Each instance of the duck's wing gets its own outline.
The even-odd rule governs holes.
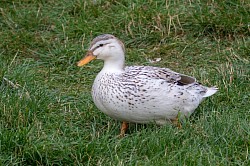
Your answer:
[[[145,77],[153,79],[162,79],[169,83],[176,84],[181,86],[196,83],[196,79],[193,77],[192,77],[178,73],[175,72],[167,68],[163,68],[148,66],[129,66],[125,68],[125,73],[126,77]]]

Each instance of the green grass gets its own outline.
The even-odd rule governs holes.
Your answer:
[[[94,1],[40,0],[2,0],[0,4],[0,130],[0,165],[160,165],[250,165],[250,90],[249,86],[250,70],[250,6],[248,2],[243,0],[209,1],[158,1],[98,0]],[[131,124],[127,136],[121,139],[116,137],[119,133],[120,123],[106,116],[95,107],[90,94],[91,86],[95,76],[102,67],[102,62],[95,61],[82,68],[76,67],[76,62],[83,57],[89,43],[94,36],[104,33],[110,33],[115,35],[125,42],[127,49],[127,65],[151,65],[170,68],[178,72],[194,76],[205,85],[216,85],[220,90],[216,95],[204,101],[188,121],[183,122],[183,129],[178,129],[169,125],[158,127],[152,124],[146,125]],[[160,62],[152,64],[147,59],[162,58]]]

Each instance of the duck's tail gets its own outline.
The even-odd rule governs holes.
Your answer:
[[[218,90],[218,88],[214,87],[210,87],[208,88],[207,89],[207,90],[205,94],[204,93],[203,98],[211,96],[217,92]]]

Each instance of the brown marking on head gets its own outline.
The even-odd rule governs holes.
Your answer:
[[[118,41],[122,48],[125,53],[125,47],[122,41],[121,41],[117,38],[114,36],[110,34],[103,34],[101,35],[100,35],[94,38],[91,43],[89,49],[92,48],[93,45],[100,41],[105,40],[114,39]]]

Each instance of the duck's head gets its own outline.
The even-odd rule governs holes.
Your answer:
[[[104,34],[99,36],[98,36],[91,41],[90,47],[88,50],[87,54],[83,59],[79,61],[77,65],[80,66],[82,66],[94,59],[99,59],[103,60],[105,64],[104,66],[107,67],[112,67],[114,66],[123,68],[124,64],[124,55],[125,51],[124,44],[118,39],[114,36],[109,34]]]

